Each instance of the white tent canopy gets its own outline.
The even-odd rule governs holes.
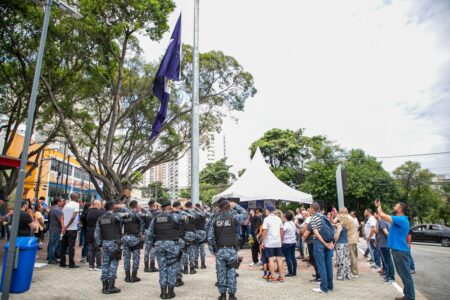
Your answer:
[[[312,195],[299,191],[290,187],[278,179],[271,171],[268,164],[265,161],[259,148],[258,148],[249,165],[244,174],[231,186],[223,192],[213,197],[212,201],[213,203],[217,201],[221,198],[239,198],[241,202],[260,200],[280,200],[301,203],[312,204]]]

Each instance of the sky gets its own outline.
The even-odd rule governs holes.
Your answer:
[[[235,112],[225,121],[222,129],[227,139],[228,162],[232,164],[234,172],[244,168],[250,160],[249,145],[272,128],[291,129],[306,128],[306,135],[324,135],[346,149],[359,148],[376,157],[442,152],[450,151],[450,0],[387,1],[373,0],[312,1],[294,0],[273,1],[265,0],[200,0],[200,51],[221,50],[228,55],[234,56],[245,69],[253,75],[258,94],[247,100],[244,112]],[[418,161],[435,173],[450,175],[450,154],[390,159],[381,159],[386,170],[391,171],[407,160]],[[176,11],[169,17],[172,29],[179,14],[183,13],[182,30],[183,43],[193,44],[193,0],[178,0]],[[157,60],[163,53],[170,37],[169,31],[159,43],[141,37],[141,46],[149,60]]]

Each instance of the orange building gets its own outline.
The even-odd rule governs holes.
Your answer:
[[[90,180],[88,173],[82,169],[80,163],[68,152],[65,156],[63,151],[57,145],[45,148],[36,166],[30,175],[25,178],[23,198],[37,198],[43,196],[49,201],[56,197],[60,197],[67,199],[70,192],[78,192],[84,201],[88,201],[94,198],[99,198],[99,196]],[[7,156],[19,158],[23,145],[24,136],[20,134],[16,134],[12,143],[8,150]],[[30,153],[42,145],[32,142],[30,145]],[[35,157],[31,157],[27,166],[28,171],[34,163]]]

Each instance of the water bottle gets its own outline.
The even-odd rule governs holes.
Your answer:
[[[63,237],[63,233],[60,233],[60,241],[62,241]]]

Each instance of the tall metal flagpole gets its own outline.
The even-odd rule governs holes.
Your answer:
[[[14,262],[16,243],[16,239],[18,231],[19,219],[26,169],[28,158],[29,147],[32,131],[33,122],[40,75],[48,28],[49,21],[53,0],[46,0],[45,5],[45,13],[37,60],[29,106],[24,142],[23,147],[16,191],[10,240],[3,284],[2,289],[2,295],[1,299],[5,300],[9,299],[9,292]]]
[[[198,48],[199,42],[199,0],[194,0],[194,28],[193,63],[193,79],[192,112],[191,111],[192,116],[191,149],[191,199],[194,204],[199,202],[199,52]]]

